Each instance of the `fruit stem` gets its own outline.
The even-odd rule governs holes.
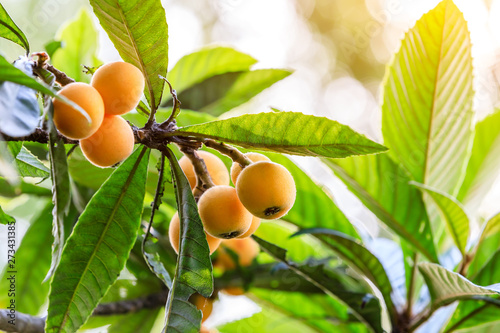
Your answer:
[[[210,188],[215,186],[210,175],[208,173],[206,165],[203,159],[197,154],[195,150],[190,147],[181,147],[180,148],[183,153],[189,158],[194,168],[197,180],[196,186],[193,192],[194,197],[197,202],[203,193]]]
[[[218,142],[214,140],[210,139],[206,139],[202,142],[208,147],[214,149],[227,156],[234,162],[239,163],[242,168],[244,168],[249,165],[253,163],[252,161],[237,149],[222,142]]]

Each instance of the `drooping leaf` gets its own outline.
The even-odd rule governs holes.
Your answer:
[[[48,204],[33,221],[21,241],[18,247],[15,255],[16,265],[15,282],[16,288],[16,310],[20,312],[32,315],[37,315],[41,307],[45,303],[49,288],[49,283],[42,283],[50,267],[51,257],[51,253],[50,246],[52,242],[52,213],[52,204]],[[7,280],[10,274],[8,270],[1,275],[0,286],[1,290],[9,290],[10,280]],[[10,301],[7,292],[0,293],[0,307],[5,309]]]
[[[0,99],[0,131],[12,136],[24,136],[29,134],[33,131],[37,124],[40,112],[34,91],[35,90],[49,96],[54,97],[70,105],[79,112],[90,122],[90,117],[81,107],[63,96],[57,94],[57,92],[45,83],[37,81],[32,75],[32,64],[27,58],[23,57],[17,61],[15,65],[9,63],[4,57],[0,55],[0,96],[4,96]],[[19,95],[19,100],[13,97]],[[22,87],[32,88],[27,90]],[[20,113],[21,107],[24,111]],[[35,104],[37,112],[35,112]],[[16,110],[16,112],[11,111]]]
[[[7,182],[4,178],[0,177],[0,196],[11,198],[16,197],[21,194],[25,194],[34,195],[41,197],[52,197],[52,192],[48,189],[44,187],[39,186],[28,183],[21,180],[18,185],[12,185]],[[1,164],[1,158],[0,161]]]
[[[475,213],[479,207],[482,201],[494,183],[494,179],[499,175],[498,165],[500,164],[500,112],[498,111],[476,124],[474,140],[470,157],[465,174],[464,180],[457,197],[471,213]]]
[[[159,76],[166,76],[168,64],[168,28],[165,16],[165,12],[160,1],[152,0],[135,0],[131,1],[121,0],[108,1],[104,0],[91,0],[90,2],[99,21],[123,59],[139,68],[144,75],[146,83],[144,93],[152,109],[156,110],[160,103],[164,85],[164,81]]]
[[[19,137],[25,136],[31,134],[37,127],[40,115],[40,108],[37,101],[36,91],[26,86],[18,84],[9,80],[10,79],[16,80],[24,76],[26,81],[32,80],[36,83],[35,79],[29,77],[33,75],[31,62],[25,57],[21,57],[12,65],[4,58],[0,56],[0,131],[10,136]]]
[[[393,291],[391,283],[383,266],[374,254],[373,254],[357,240],[334,230],[321,228],[313,228],[311,229],[303,229],[293,235],[294,236],[309,234],[315,235],[320,239],[342,259],[353,268],[369,279],[381,293],[385,302],[393,324],[397,322],[397,310],[392,300],[391,295]]]
[[[0,37],[8,39],[24,48],[26,50],[26,54],[29,54],[30,50],[29,44],[27,39],[25,35],[14,22],[10,17],[2,4],[0,4]]]
[[[260,69],[260,70],[226,73],[212,77],[196,85],[180,94],[178,98],[182,101],[183,106],[193,110],[197,110],[217,116],[238,106],[246,102],[268,87],[290,75],[290,71],[279,69]]]
[[[494,296],[500,294],[500,290],[494,290],[490,288],[479,286],[471,282],[461,275],[457,273],[448,270],[440,265],[429,263],[420,263],[418,266],[420,272],[423,276],[428,287],[431,299],[431,311],[434,311],[443,306],[448,305],[456,301],[461,300],[480,299],[500,306],[500,301],[488,296]]]
[[[384,82],[384,99],[382,109],[382,128],[385,146],[389,147],[391,156],[406,169],[414,180],[455,196],[462,181],[462,173],[470,155],[469,150],[473,133],[471,129],[472,125],[473,75],[470,37],[465,19],[452,0],[444,0],[435,8],[423,16],[406,34],[401,47],[387,70]]]
[[[197,206],[187,179],[179,165],[175,156],[169,148],[165,147],[165,153],[170,163],[176,196],[180,222],[179,252],[176,269],[166,306],[165,323],[164,332],[198,332],[201,324],[201,312],[187,300],[196,291],[205,297],[209,297],[213,291],[212,266],[209,253],[209,249],[202,223],[198,213]]]
[[[499,250],[500,238],[500,213],[494,216],[488,220],[483,229],[480,237],[474,251],[474,256],[469,266],[468,271],[468,277],[474,277],[484,264],[490,260],[495,253],[495,252]]]
[[[446,193],[440,191],[425,185],[413,182],[412,184],[418,187],[422,191],[430,196],[439,208],[453,240],[463,256],[466,250],[467,240],[469,236],[469,219],[462,205],[454,198]]]
[[[11,216],[7,214],[3,211],[2,207],[0,205],[0,224],[7,225],[13,223],[15,223],[15,219]]]
[[[24,177],[41,177],[45,178],[50,176],[50,170],[35,156],[26,148],[23,146],[19,152],[16,157],[16,163],[19,174]]]
[[[185,56],[179,60],[168,74],[167,78],[177,92],[179,94],[189,88],[211,77],[222,74],[234,72],[247,71],[257,61],[252,57],[229,47],[215,46],[209,46]]]
[[[337,122],[323,117],[318,117],[295,112],[280,112],[272,113],[248,114],[223,120],[219,120],[203,124],[184,127],[177,130],[171,134],[210,138],[237,145],[247,148],[306,156],[345,157],[353,155],[371,154],[386,151],[385,147],[376,143],[357,133],[348,127]]]
[[[422,197],[418,190],[409,184],[410,179],[405,171],[394,162],[385,153],[372,156],[362,156],[343,159],[324,159],[323,162],[332,169],[335,173],[362,202],[369,209],[385,224],[415,249],[423,254],[431,261],[438,262],[437,256],[433,241],[431,230]]]
[[[381,312],[380,304],[374,296],[369,294],[352,292],[348,291],[331,279],[330,279],[321,266],[314,267],[298,265],[290,261],[286,257],[286,250],[270,243],[256,236],[252,236],[259,244],[263,250],[277,260],[285,264],[292,270],[305,278],[322,290],[328,295],[340,301],[350,308],[357,319],[364,323],[374,332],[383,332],[381,325]]]
[[[57,49],[51,59],[52,64],[58,69],[62,71],[78,82],[90,82],[90,76],[83,73],[83,65],[94,67],[100,64],[97,58],[98,32],[95,28],[91,17],[87,10],[82,9],[74,20],[65,26],[58,34],[57,39],[62,42],[62,47]]]
[[[70,205],[71,199],[70,182],[68,170],[67,157],[63,141],[59,138],[57,130],[53,122],[53,115],[54,109],[51,99],[45,101],[49,122],[49,143],[50,169],[50,173],[52,184],[52,201],[54,205],[52,213],[53,217],[53,232],[54,240],[52,248],[52,259],[51,266],[46,278],[47,281],[53,274],[60,261],[66,236],[64,228],[64,218],[68,211]]]
[[[126,161],[121,164],[93,197],[80,217],[64,248],[60,264],[57,268],[52,280],[46,329],[47,332],[73,332],[83,325],[106,292],[116,279],[123,268],[137,236],[144,199],[149,150],[144,147],[136,150]]]

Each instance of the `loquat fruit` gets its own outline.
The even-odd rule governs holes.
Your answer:
[[[239,163],[235,162],[233,162],[233,163],[230,170],[231,179],[234,185],[235,184],[239,175],[243,169]],[[252,152],[243,154],[253,162],[264,161],[270,161],[270,160],[267,156],[257,153]]]
[[[221,268],[226,270],[230,270],[236,268],[236,263],[231,256],[227,250],[228,249],[232,251],[238,255],[238,262],[239,266],[245,267],[250,265],[260,252],[260,248],[258,244],[251,238],[246,238],[242,239],[237,239],[223,240],[218,252],[216,260],[215,265]]]
[[[169,239],[172,246],[177,254],[179,253],[179,248],[180,226],[180,221],[179,216],[177,211],[172,218],[170,222],[169,229]],[[221,242],[221,239],[213,237],[205,232],[208,245],[210,250],[211,255],[219,246]]]
[[[227,169],[224,163],[220,158],[213,154],[209,152],[198,150],[197,153],[204,161],[208,172],[212,180],[215,185],[229,185],[229,174]],[[190,159],[184,155],[179,161],[179,165],[185,174],[190,184],[192,190],[195,188],[197,179],[195,171]]]

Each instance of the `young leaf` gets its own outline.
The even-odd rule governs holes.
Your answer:
[[[193,87],[185,91],[179,95],[179,99],[183,102],[183,107],[218,116],[231,109],[245,103],[265,89],[290,75],[290,71],[279,69],[260,69],[260,70],[226,73],[212,77]]]
[[[216,46],[209,46],[185,56],[179,60],[168,74],[167,78],[177,92],[179,94],[189,88],[211,77],[222,74],[234,72],[247,71],[257,61],[252,57],[228,47]]]
[[[412,184],[419,188],[422,192],[429,194],[438,207],[442,214],[453,240],[463,256],[465,256],[467,241],[469,234],[469,219],[462,206],[455,198],[445,193],[422,184],[412,182]]]
[[[256,236],[251,237],[257,241],[263,250],[277,260],[285,264],[292,270],[305,278],[322,290],[328,295],[340,301],[350,308],[357,319],[364,323],[374,332],[383,332],[381,325],[381,311],[379,302],[373,295],[360,293],[351,292],[345,289],[334,281],[324,272],[322,268],[318,266],[313,268],[306,265],[302,266],[288,260],[286,250],[270,243]]]
[[[393,291],[390,281],[384,268],[376,256],[367,249],[357,240],[334,230],[321,228],[314,228],[310,229],[302,229],[291,237],[307,234],[312,234],[319,238],[343,260],[350,266],[368,278],[380,291],[386,304],[388,310],[393,324],[397,323],[397,310],[392,300],[391,295]]]
[[[50,170],[35,156],[27,149],[23,145],[21,149],[17,155],[15,159],[16,159],[17,168],[20,175],[24,177],[40,177],[45,178],[50,176]]]
[[[357,133],[350,128],[335,121],[322,117],[318,117],[295,112],[280,112],[272,113],[248,114],[223,120],[219,120],[203,124],[184,127],[175,131],[172,135],[182,135],[213,139],[234,144],[247,148],[306,156],[318,156],[339,158],[354,155],[371,154],[386,151],[385,147],[376,143]]]
[[[53,217],[53,230],[54,242],[52,248],[52,261],[50,269],[45,280],[46,281],[51,277],[59,263],[62,253],[65,239],[64,220],[69,208],[71,200],[70,184],[66,152],[63,141],[59,138],[57,130],[53,122],[53,105],[51,99],[46,99],[46,107],[49,120],[49,140],[50,172],[52,184],[52,201],[54,205],[52,213]]]
[[[390,149],[391,156],[407,170],[414,180],[455,196],[462,181],[463,170],[468,161],[471,141],[473,133],[471,129],[472,125],[473,75],[470,37],[464,17],[452,0],[444,0],[435,8],[423,16],[405,36],[401,47],[387,71],[384,81],[384,99],[382,109],[382,129],[385,143]]]
[[[82,9],[74,20],[65,26],[58,34],[58,40],[62,41],[62,46],[54,54],[51,58],[52,64],[58,69],[64,72],[70,77],[74,79],[78,82],[90,82],[90,76],[83,73],[83,65],[87,65],[93,67],[97,66],[101,63],[97,59],[98,31],[95,29],[92,18],[87,10]]]
[[[99,21],[123,59],[139,68],[144,73],[146,85],[144,93],[152,109],[156,110],[160,103],[163,90],[164,82],[158,75],[166,76],[168,64],[168,28],[165,16],[165,12],[160,1],[152,0],[135,0],[131,1],[119,0],[114,1],[98,0],[91,0],[90,2]]]
[[[498,109],[497,112],[487,117],[478,123],[475,128],[475,135],[470,158],[466,171],[464,180],[457,197],[471,213],[475,213],[488,192],[491,188],[494,182],[493,180],[499,175],[498,165],[500,164],[500,125],[500,112]]]
[[[485,225],[482,232],[479,240],[474,251],[474,255],[467,272],[469,277],[474,277],[484,264],[490,260],[494,254],[498,249],[498,244],[500,244],[500,213],[491,218]]]
[[[209,297],[213,291],[212,266],[209,253],[209,249],[202,223],[198,213],[197,206],[187,179],[179,165],[175,156],[169,148],[165,147],[164,152],[170,163],[174,185],[180,221],[179,252],[175,274],[169,294],[165,311],[165,325],[163,332],[198,332],[201,324],[201,312],[187,300],[196,291],[205,297]]]
[[[16,291],[16,310],[31,315],[37,315],[40,309],[45,302],[49,289],[49,283],[42,283],[50,267],[51,257],[52,229],[51,225],[52,217],[52,204],[48,204],[33,221],[21,241],[15,255],[17,272],[15,277]],[[0,279],[0,289],[5,291],[9,289],[10,281],[6,279],[11,275],[5,270]],[[0,293],[0,308],[6,308],[10,301],[7,292]]]
[[[14,22],[10,17],[2,4],[0,2],[0,37],[2,37],[12,41],[12,42],[16,43],[25,49],[28,56],[30,50],[28,41],[25,35]]]
[[[403,239],[407,241],[415,250],[420,252],[433,262],[438,262],[436,251],[434,245],[431,229],[421,194],[412,186],[408,184],[410,179],[405,171],[400,167],[386,154],[381,154],[372,156],[362,156],[343,159],[323,159],[324,163],[332,169],[335,173],[362,202],[369,209],[385,224]]]
[[[11,216],[7,214],[3,211],[2,207],[0,205],[0,224],[6,225],[8,224],[15,223],[15,219]]]
[[[431,311],[434,311],[443,306],[448,305],[456,301],[461,300],[480,299],[494,303],[500,303],[500,302],[493,298],[483,297],[486,296],[492,296],[500,294],[500,290],[494,290],[486,287],[482,287],[474,284],[461,275],[457,273],[448,270],[440,265],[428,263],[420,263],[418,266],[420,272],[423,276],[428,287],[431,299]]]
[[[144,199],[149,150],[145,148],[139,148],[124,162],[115,171],[96,194],[91,199],[78,221],[64,248],[60,263],[55,272],[51,285],[46,332],[74,332],[83,325],[106,292],[116,279],[123,268],[137,236]]]

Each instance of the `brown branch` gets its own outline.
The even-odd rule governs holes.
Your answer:
[[[214,140],[210,139],[205,139],[203,142],[206,146],[216,150],[232,159],[233,162],[239,163],[242,168],[244,168],[252,163],[252,161],[237,149],[222,142],[218,142]]]
[[[0,309],[0,331],[11,332],[36,333],[44,333],[45,319],[43,318],[37,317],[17,312],[11,313],[11,311],[6,309]]]
[[[204,161],[196,152],[196,150],[190,147],[180,146],[181,150],[187,158],[189,158],[194,168],[197,180],[196,186],[193,192],[194,197],[197,203],[203,193],[208,189],[215,186],[210,175],[209,174],[206,165]]]

